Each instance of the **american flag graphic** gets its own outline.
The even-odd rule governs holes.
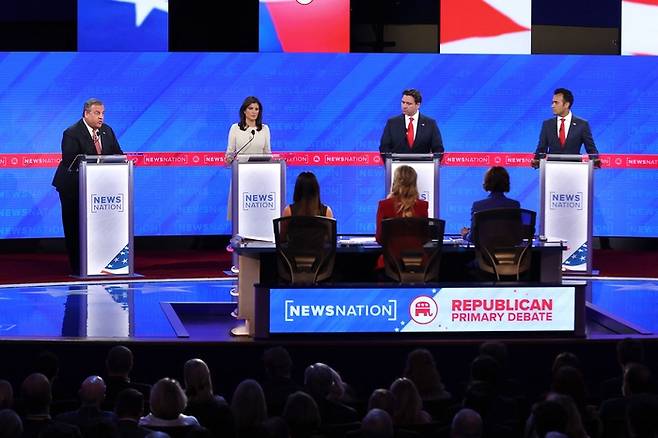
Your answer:
[[[126,245],[119,253],[115,255],[109,263],[101,271],[101,273],[106,274],[129,274],[129,256],[130,254],[128,245]]]
[[[586,242],[566,260],[563,263],[564,266],[570,267],[574,267],[582,265],[586,263],[587,261],[588,247]]]
[[[441,0],[440,35],[440,53],[519,54],[531,54],[531,31],[532,15],[531,0]]]
[[[622,0],[621,47],[621,55],[658,55],[658,0]]]

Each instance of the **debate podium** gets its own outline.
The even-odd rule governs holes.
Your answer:
[[[573,155],[549,154],[540,160],[540,235],[548,238],[566,241],[566,248],[563,252],[562,259],[562,270],[574,273],[592,274],[592,225],[593,203],[593,160],[583,161],[583,155]]]
[[[440,165],[442,154],[438,153],[431,154],[398,154],[384,153],[385,163],[385,192],[387,196],[390,193],[395,171],[400,165],[407,165],[413,168],[417,174],[417,185],[419,193],[419,197],[429,203],[429,209],[428,214],[430,218],[439,218],[440,182]]]
[[[79,155],[73,164],[78,166],[79,189],[80,259],[80,278],[95,278],[109,276],[117,276],[126,277],[137,276],[134,271],[133,163],[125,155]]]
[[[232,175],[231,212],[233,240],[251,240],[269,242],[274,242],[274,233],[273,220],[281,216],[285,203],[286,169],[285,159],[275,155],[244,155],[236,158],[232,163]],[[253,335],[253,325],[255,298],[254,284],[259,281],[259,259],[246,255],[238,254],[238,307],[237,318],[245,321],[245,325],[236,327],[230,332],[234,335]]]

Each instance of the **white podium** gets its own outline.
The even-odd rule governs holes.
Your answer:
[[[79,172],[80,256],[80,276],[84,278],[115,275],[124,276],[134,276],[133,193],[133,163],[124,155],[82,155],[77,159]]]
[[[592,274],[592,223],[593,201],[593,164],[591,160],[584,162],[581,155],[549,155],[540,160],[540,234],[548,238],[566,241],[567,249],[563,252],[562,261],[563,270],[575,273]]]
[[[274,233],[273,220],[281,216],[285,203],[286,165],[284,158],[271,155],[241,155],[232,162],[232,190],[231,211],[233,240],[254,240],[274,242]],[[253,326],[255,298],[254,285],[260,277],[260,260],[239,254],[238,261],[238,307],[237,318],[245,320],[246,324],[233,329],[231,333],[235,335],[253,335]]]
[[[442,154],[385,154],[385,192],[387,196],[390,191],[395,171],[400,165],[407,165],[413,168],[417,174],[417,185],[420,198],[429,203],[429,209],[428,213],[430,218],[439,218],[440,184],[440,163]]]

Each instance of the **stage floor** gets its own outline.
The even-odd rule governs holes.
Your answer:
[[[238,324],[230,314],[236,307],[236,298],[229,293],[236,283],[233,278],[206,278],[202,279],[142,280],[96,282],[77,282],[0,286],[0,339],[23,340],[115,340],[183,342],[250,342],[249,338],[230,336],[230,329]],[[590,303],[596,308],[643,331],[645,337],[658,338],[658,279],[644,278],[592,278],[591,283]],[[588,340],[622,336],[601,328],[598,324],[588,324]]]

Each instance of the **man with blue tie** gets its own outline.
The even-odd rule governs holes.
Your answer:
[[[381,154],[391,153],[402,154],[414,154],[443,153],[444,149],[441,135],[435,120],[429,117],[420,114],[419,110],[422,99],[420,92],[414,89],[403,90],[401,102],[402,114],[389,119],[386,124],[381,138],[379,150]]]
[[[560,154],[579,155],[583,144],[590,157],[594,162],[595,167],[600,167],[600,162],[589,124],[586,120],[575,116],[571,111],[573,105],[574,97],[571,91],[565,88],[559,88],[554,91],[551,108],[555,116],[543,122],[538,144],[532,164],[536,169],[539,165],[539,159],[546,154]]]

